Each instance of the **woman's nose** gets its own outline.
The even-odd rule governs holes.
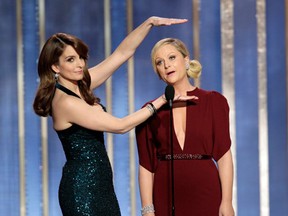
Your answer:
[[[166,60],[164,63],[164,68],[168,68],[170,65]]]
[[[85,62],[84,59],[80,58],[78,61],[78,63],[79,67],[83,68],[85,66]]]

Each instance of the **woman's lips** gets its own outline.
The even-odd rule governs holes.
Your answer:
[[[176,71],[171,71],[165,74],[167,75],[168,76],[169,76],[175,72]]]

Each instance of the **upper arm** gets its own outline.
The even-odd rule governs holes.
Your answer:
[[[57,106],[53,110],[54,121],[63,125],[68,124],[76,124],[89,129],[93,130],[113,132],[117,133],[121,127],[121,119],[113,116],[108,113],[103,111],[102,107],[99,105],[92,106],[87,104],[85,101],[69,96],[67,96],[58,102]]]
[[[129,54],[120,52],[121,51],[115,50],[111,55],[95,66],[88,69],[91,77],[91,89],[93,89],[99,86],[109,78],[125,61],[127,61],[130,56]]]
[[[213,114],[212,113],[213,129],[213,157],[216,161],[220,159],[230,148],[231,144],[230,134],[229,113],[229,106],[225,97],[219,93],[215,92],[212,92],[211,95],[212,110]]]
[[[135,131],[136,135],[137,146],[139,159],[139,164],[147,170],[153,173],[155,170],[157,166],[156,148],[154,145],[152,132],[149,123],[149,119],[148,121],[141,124],[137,126]]]

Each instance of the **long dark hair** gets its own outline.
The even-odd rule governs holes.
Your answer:
[[[73,47],[80,57],[85,60],[85,68],[83,69],[84,73],[83,79],[78,81],[78,84],[81,95],[88,104],[92,105],[96,103],[100,102],[99,98],[95,97],[92,90],[90,88],[91,82],[91,78],[87,68],[88,50],[88,46],[82,41],[76,37],[68,34],[62,33],[58,33],[53,35],[48,39],[43,47],[39,57],[38,64],[38,74],[40,79],[40,83],[34,100],[33,106],[34,110],[37,115],[45,117],[52,114],[52,101],[55,91],[55,73],[52,69],[52,65],[59,63],[59,58],[62,54],[65,48],[69,45]]]

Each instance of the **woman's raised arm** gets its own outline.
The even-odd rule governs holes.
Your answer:
[[[97,65],[89,69],[91,77],[91,88],[93,89],[99,86],[109,78],[115,71],[135,53],[135,51],[147,35],[153,26],[167,26],[175,24],[179,24],[187,22],[187,19],[165,18],[152,16],[146,20],[129,34],[127,36],[120,44],[111,55]]]

